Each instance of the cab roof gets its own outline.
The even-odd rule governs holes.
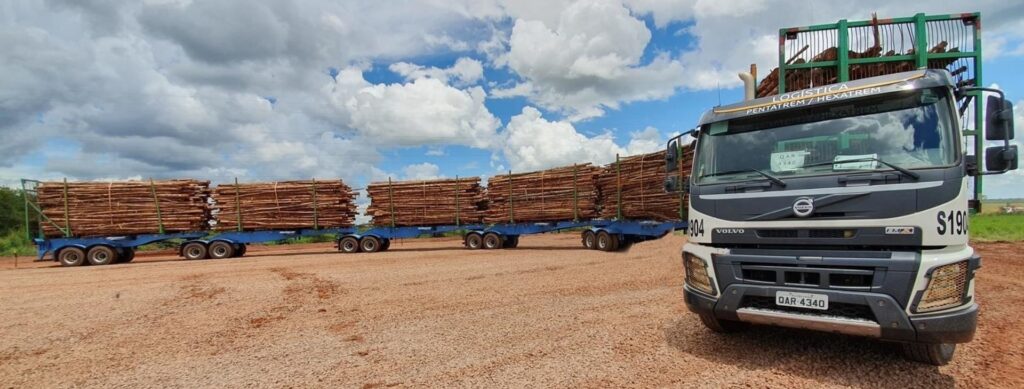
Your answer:
[[[714,108],[704,113],[699,123],[700,126],[710,123],[744,117],[754,116],[788,109],[808,107],[828,103],[911,89],[920,89],[936,87],[953,87],[953,81],[948,72],[941,69],[925,69],[873,77],[810,88],[741,102]]]

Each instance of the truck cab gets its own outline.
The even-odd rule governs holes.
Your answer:
[[[811,88],[717,107],[705,113],[691,134],[694,150],[692,173],[669,177],[665,188],[689,192],[688,241],[681,252],[685,271],[685,304],[714,332],[732,332],[750,324],[772,325],[853,335],[903,343],[904,355],[913,360],[938,365],[950,362],[957,343],[969,342],[974,335],[979,307],[974,298],[974,277],[983,259],[968,244],[968,213],[969,179],[972,175],[996,174],[1017,168],[1017,149],[1008,142],[1013,137],[1012,107],[1001,95],[988,97],[985,139],[1004,142],[985,151],[985,170],[980,169],[976,156],[966,154],[956,102],[960,92],[946,70],[918,70]],[[682,136],[669,140],[667,170],[679,165]]]

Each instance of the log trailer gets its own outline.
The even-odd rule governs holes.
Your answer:
[[[1018,150],[1009,143],[1013,136],[1013,108],[1000,91],[981,87],[980,14],[926,16],[921,14],[911,18],[850,22],[780,30],[780,66],[772,94],[754,99],[751,77],[746,74],[748,100],[707,110],[691,134],[697,147],[689,179],[667,178],[666,189],[689,193],[689,238],[682,250],[685,304],[713,332],[731,332],[753,323],[855,335],[900,343],[907,359],[940,366],[951,361],[957,343],[969,342],[974,335],[979,307],[974,298],[974,277],[982,259],[968,244],[970,177],[976,194],[980,193],[982,176],[1017,169]],[[838,57],[791,61],[793,51],[805,48],[804,38],[838,47]],[[857,57],[853,38],[868,36],[858,44],[870,46],[874,34],[876,56]],[[667,167],[673,169],[682,137],[668,141]],[[908,34],[912,50],[890,50],[895,35]],[[890,73],[885,68],[909,61],[919,70]],[[804,89],[786,88],[804,75]],[[959,49],[940,52],[931,48],[952,44]],[[1000,143],[984,149],[987,140]]]

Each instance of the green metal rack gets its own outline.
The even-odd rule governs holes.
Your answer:
[[[922,68],[947,69],[959,86],[983,86],[982,69],[981,13],[930,15],[919,13],[912,17],[858,21],[841,20],[836,23],[779,29],[779,68],[777,93],[781,94],[809,87]],[[973,137],[974,155],[984,155],[984,137],[980,136],[983,124],[982,91],[963,93],[960,102],[961,123],[964,135]],[[980,201],[983,187],[981,176],[975,177],[974,199]],[[798,74],[803,75],[801,85],[787,86],[787,79]],[[983,159],[978,157],[979,166]]]

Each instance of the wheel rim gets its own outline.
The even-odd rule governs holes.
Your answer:
[[[467,240],[468,246],[473,249],[479,248],[482,244],[482,240],[479,236],[475,235],[471,235]]]
[[[96,262],[106,262],[109,258],[108,254],[104,251],[100,250],[95,253],[93,257]]]
[[[226,257],[228,253],[227,247],[225,247],[225,245],[220,244],[213,246],[213,254],[218,257]]]
[[[372,252],[376,251],[377,247],[377,244],[375,239],[365,239],[362,244],[362,248],[363,250],[368,252]]]
[[[188,255],[190,258],[194,259],[198,258],[201,254],[201,249],[195,246],[191,246],[186,250]]]
[[[347,252],[352,252],[356,250],[357,248],[357,242],[353,239],[347,239],[342,242],[342,249]]]
[[[78,262],[82,259],[80,255],[76,250],[71,250],[61,253],[61,255],[64,263],[73,264]]]

